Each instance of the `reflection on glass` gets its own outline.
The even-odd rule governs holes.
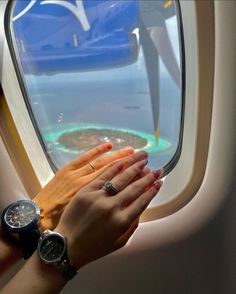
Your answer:
[[[178,7],[174,1],[100,0],[79,0],[49,1],[19,0],[14,3],[12,11],[11,31],[15,50],[33,117],[36,123],[47,151],[53,163],[58,167],[75,157],[80,153],[105,141],[112,141],[115,149],[128,145],[134,146],[137,150],[142,149],[149,152],[149,165],[156,168],[167,165],[175,154],[180,140],[182,94],[181,90],[181,55],[179,33]]]

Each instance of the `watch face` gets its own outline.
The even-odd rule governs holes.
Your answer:
[[[23,201],[18,201],[10,205],[7,209],[4,215],[4,221],[6,225],[7,226],[11,229],[22,229],[28,226],[37,219],[38,212],[34,204],[32,201],[22,200]]]
[[[63,237],[58,234],[54,233],[51,234],[41,241],[39,251],[40,256],[45,262],[50,263],[54,263],[60,261],[62,256],[63,256],[66,249],[66,245],[65,240]]]

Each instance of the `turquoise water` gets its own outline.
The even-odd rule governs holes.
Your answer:
[[[146,146],[142,148],[142,149],[149,153],[153,153],[166,151],[171,147],[171,143],[167,140],[163,138],[158,138],[158,144],[156,144],[156,139],[154,135],[147,133],[135,130],[128,129],[122,128],[112,128],[108,125],[86,124],[72,124],[68,125],[64,125],[60,127],[56,126],[49,131],[44,133],[44,138],[48,145],[50,145],[51,151],[59,151],[72,153],[76,154],[80,154],[84,150],[74,150],[68,149],[64,146],[58,142],[59,137],[66,133],[75,131],[93,129],[102,130],[106,129],[118,131],[134,135],[141,138],[145,139],[147,142]],[[136,149],[138,152],[140,149]]]
[[[30,102],[34,116],[45,145],[47,152],[55,166],[59,167],[76,157],[80,153],[73,150],[69,150],[57,142],[60,135],[69,132],[83,128],[103,128],[123,131],[128,132],[146,139],[149,144],[144,148],[149,154],[149,166],[152,168],[158,168],[166,165],[172,159],[176,152],[179,141],[181,114],[181,102],[180,91],[167,75],[162,75],[160,85],[159,126],[159,139],[157,145],[154,133],[155,127],[153,121],[153,116],[148,85],[141,66],[141,75],[137,64],[125,68],[117,69],[114,75],[113,71],[90,73],[85,73],[61,74],[50,76],[27,77]]]

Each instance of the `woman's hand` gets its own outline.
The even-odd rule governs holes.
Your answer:
[[[162,184],[162,181],[156,182],[163,171],[157,171],[145,173],[146,158],[143,161],[143,151],[133,156],[133,164],[124,170],[124,162],[120,161],[106,170],[98,177],[85,187],[81,189],[68,205],[62,215],[58,225],[55,230],[67,237],[68,243],[68,253],[72,264],[79,268],[90,262],[110,253],[119,248],[124,246],[137,227],[138,223],[138,218],[159,190]],[[117,195],[112,196],[104,190],[103,184],[108,181],[111,181],[113,185],[118,191]],[[140,178],[140,174],[144,175]]]
[[[119,159],[125,158],[125,159],[129,165],[130,157],[134,152],[134,148],[130,147],[123,148],[115,152],[103,157],[100,156],[112,149],[112,143],[105,143],[81,155],[71,162],[60,169],[53,178],[37,195],[33,200],[39,205],[41,211],[40,230],[49,229],[54,229],[56,226],[65,207],[74,195],[84,186],[101,174],[106,168]]]

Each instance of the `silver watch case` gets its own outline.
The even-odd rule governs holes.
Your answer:
[[[41,260],[47,264],[58,264],[58,263],[63,261],[63,256],[64,258],[67,248],[67,241],[65,237],[59,233],[51,231],[51,230],[48,229],[44,231],[41,236],[38,243],[38,253]],[[46,240],[52,237],[53,236],[57,238],[58,238],[63,245],[63,248],[58,256],[56,256],[53,260],[49,260],[46,258],[45,257],[42,251],[42,247]]]
[[[54,266],[59,270],[65,279],[66,281],[70,280],[77,274],[78,270],[78,269],[71,265],[67,252],[67,240],[64,236],[59,233],[50,231],[51,230],[45,230],[39,240],[38,247],[38,254],[41,260],[46,264]],[[59,253],[57,249],[52,259],[53,248],[53,244],[51,243],[55,242],[55,240],[50,242],[46,244],[48,251],[46,249],[46,256],[48,257],[50,253],[51,255],[50,260],[49,258],[45,258],[45,252],[42,251],[46,248],[43,248],[44,244],[47,240],[51,238],[52,237],[56,238],[61,243],[60,246],[60,251]]]

